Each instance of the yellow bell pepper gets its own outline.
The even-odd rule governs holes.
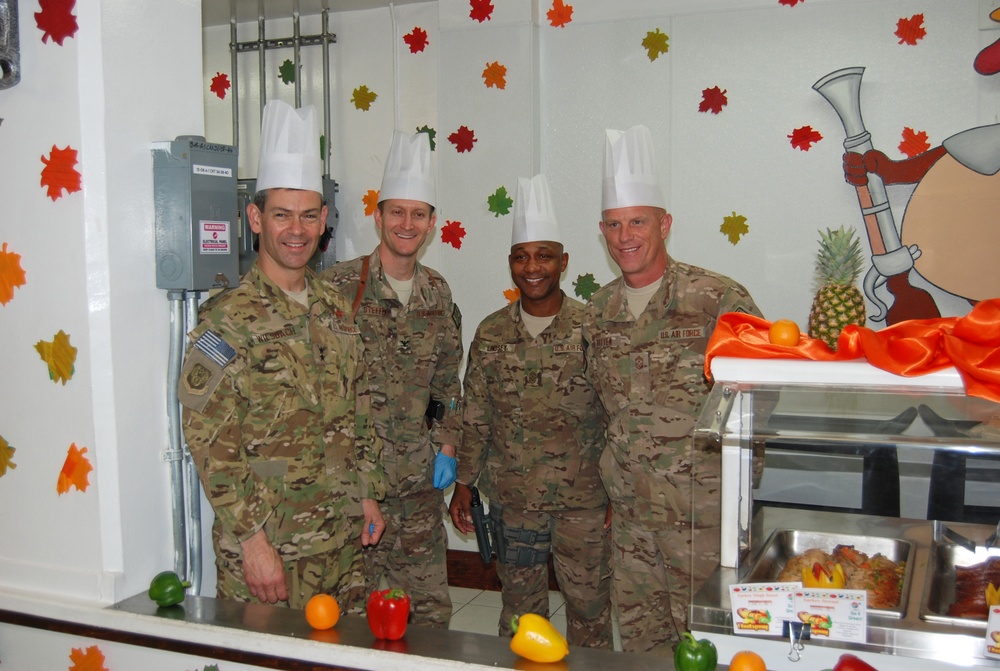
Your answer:
[[[1000,605],[1000,590],[991,583],[989,583],[985,590],[985,596],[986,604],[988,607]]]
[[[537,662],[554,662],[563,659],[569,652],[566,640],[552,625],[547,619],[539,615],[531,613],[527,613],[519,617],[515,616],[512,620],[511,625],[515,634],[511,640],[510,647],[514,653],[529,660]]]
[[[818,562],[814,562],[812,568],[804,567],[802,570],[802,582],[804,587],[811,588],[840,589],[846,585],[846,579],[842,567],[839,563],[835,563],[832,571],[828,570],[824,565]]]

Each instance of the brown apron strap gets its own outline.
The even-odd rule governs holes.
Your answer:
[[[360,273],[360,279],[352,307],[352,321],[356,321],[356,316],[360,307],[367,282],[369,270],[370,256],[366,256],[363,261]]]

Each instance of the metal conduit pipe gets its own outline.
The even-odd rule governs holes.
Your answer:
[[[232,80],[231,84],[232,92],[232,117],[233,135],[232,144],[239,152],[239,91],[238,62],[238,41],[236,7],[235,0],[230,0],[230,47]]]
[[[187,512],[186,545],[190,568],[190,574],[188,579],[191,583],[194,595],[201,593],[203,569],[200,482],[194,462],[185,442],[183,443],[184,473],[184,492]],[[198,321],[199,292],[192,291],[186,293],[186,305],[185,324],[182,340],[188,331],[196,326]]]
[[[298,2],[294,2],[293,17],[293,56],[294,76],[293,80],[294,86],[294,107],[299,108],[302,106],[301,101],[301,80],[300,53],[300,17],[298,9]]]
[[[263,4],[262,0],[258,4],[258,67],[259,69],[258,78],[260,101],[260,120],[263,120],[266,97],[265,75],[266,69],[266,46],[265,23]]]
[[[329,177],[331,173],[330,169],[331,139],[331,112],[330,97],[328,89],[329,75],[329,8],[322,10],[322,48],[323,94],[324,126],[324,133],[325,143],[323,160],[324,164],[324,176]]]
[[[162,455],[169,465],[170,470],[174,565],[174,571],[180,576],[187,576],[187,565],[188,550],[184,494],[183,445],[181,427],[180,406],[177,400],[176,392],[182,366],[185,330],[182,302],[186,292],[182,290],[167,291],[170,304],[170,333],[168,359],[167,387],[168,448]]]

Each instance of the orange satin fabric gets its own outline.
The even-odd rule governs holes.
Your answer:
[[[768,337],[769,321],[743,313],[726,313],[721,316],[708,344],[705,359],[705,372],[710,379],[710,362],[716,356],[769,359],[802,359],[832,361],[866,358],[873,366],[903,376],[918,376],[952,366],[958,370],[965,384],[966,393],[1000,403],[1000,298],[979,302],[966,316],[934,319],[904,321],[877,331],[853,325],[846,326],[839,338],[836,353],[822,341],[802,336],[797,346],[770,345]]]

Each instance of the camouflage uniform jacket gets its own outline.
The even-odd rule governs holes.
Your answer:
[[[370,257],[368,276],[356,319],[363,337],[371,387],[372,409],[376,430],[383,443],[382,458],[388,480],[388,496],[397,497],[432,491],[435,454],[442,444],[460,445],[461,435],[460,401],[461,389],[459,370],[463,355],[460,312],[443,277],[435,271],[418,263],[414,272],[413,292],[406,306],[402,305],[387,282],[380,259],[380,253],[377,248]],[[359,284],[364,257],[336,264],[324,272],[323,277],[334,284],[350,303],[354,301]],[[429,433],[424,416],[431,397],[445,404],[445,415],[442,421],[435,421]]]
[[[601,460],[601,474],[617,515],[651,529],[665,529],[692,522],[692,497],[718,497],[721,462],[720,454],[692,454],[691,435],[710,386],[703,369],[705,348],[720,314],[732,311],[760,314],[747,290],[727,277],[670,259],[661,285],[639,318],[634,320],[628,309],[624,282],[620,277],[595,293],[587,307],[584,328],[589,373],[608,414],[608,446]],[[704,511],[699,500],[696,526],[717,526],[719,501],[706,500]]]
[[[491,501],[523,510],[591,509],[607,505],[607,496],[599,478],[598,464],[604,445],[604,413],[595,391],[586,378],[581,325],[585,306],[564,295],[562,307],[549,326],[533,340],[522,322],[519,302],[491,314],[480,325],[472,342],[465,378],[464,437],[458,465],[458,482],[472,484],[479,480],[482,491]]]
[[[292,300],[255,265],[234,289],[220,294],[202,306],[199,325],[188,335],[191,343],[178,387],[185,437],[216,517],[216,540],[224,549],[239,552],[238,544],[262,528],[285,561],[341,548],[360,534],[361,498],[383,498],[385,490],[384,474],[379,459],[380,446],[371,424],[367,376],[357,327],[349,321],[349,308],[342,297],[307,269],[309,309]]]

